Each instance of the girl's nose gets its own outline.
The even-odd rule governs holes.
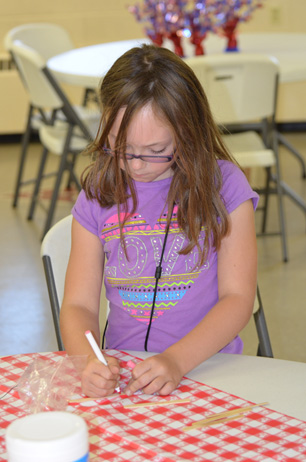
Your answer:
[[[143,168],[145,162],[142,160],[138,158],[134,158],[129,161],[129,163],[130,167],[134,170],[138,170]]]

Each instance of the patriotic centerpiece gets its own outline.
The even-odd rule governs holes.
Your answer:
[[[258,0],[219,0],[215,2],[218,6],[217,14],[220,19],[221,25],[220,29],[218,33],[225,36],[227,39],[227,46],[226,51],[238,51],[238,46],[236,32],[239,22],[249,21],[254,10],[262,6],[262,1]]]
[[[227,38],[227,44],[226,51],[238,51],[237,37],[236,33],[239,22],[248,21],[251,17],[254,10],[262,6],[262,0],[162,0],[143,0],[142,4],[138,3],[128,7],[129,11],[133,14],[138,22],[146,23],[145,29],[145,33],[152,41],[156,45],[161,46],[166,38],[171,40],[174,45],[174,50],[177,55],[183,57],[182,37],[187,37],[195,47],[195,55],[199,55],[204,54],[203,42],[209,32],[218,34]]]

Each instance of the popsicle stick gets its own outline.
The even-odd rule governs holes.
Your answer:
[[[200,422],[204,422],[221,418],[231,416],[231,415],[242,414],[251,410],[254,408],[261,406],[264,406],[269,404],[268,402],[264,402],[262,403],[256,404],[230,410],[219,413],[214,414],[208,417],[207,418],[197,422],[195,422],[191,425],[196,425]]]
[[[197,429],[214,425],[225,423],[235,420],[241,417],[241,414],[237,415],[236,415],[218,419],[211,420],[203,423],[203,422],[196,425],[191,425],[183,428],[182,431],[188,431]]]
[[[190,403],[190,399],[179,399],[177,400],[165,401],[151,402],[147,402],[137,403],[123,406],[125,407],[123,408],[132,408],[145,407],[162,406],[176,404]]]
[[[255,407],[264,406],[268,404],[268,402],[265,402],[252,405],[242,407],[219,413],[214,414],[202,420],[197,421],[192,423],[190,426],[184,427],[184,431],[202,427],[207,425],[220,423],[231,420],[232,415],[235,419],[240,417],[244,414],[255,408]]]

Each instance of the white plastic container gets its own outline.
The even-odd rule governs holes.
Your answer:
[[[44,412],[30,415],[12,422],[7,429],[6,434],[6,445],[8,460],[10,462],[89,462],[89,452],[88,431],[85,421],[80,417],[68,412],[55,412]]]

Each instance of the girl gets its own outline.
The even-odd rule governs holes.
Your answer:
[[[204,91],[191,69],[179,58],[167,49],[145,45],[129,51],[117,60],[102,81],[100,94],[103,111],[99,133],[88,151],[94,155],[94,161],[82,175],[82,190],[73,209],[72,246],[61,313],[61,330],[66,350],[70,355],[88,354],[88,363],[82,374],[83,392],[92,397],[104,396],[113,393],[119,379],[119,366],[116,359],[108,357],[108,368],[96,359],[84,335],[89,329],[99,341],[99,303],[103,276],[110,309],[105,337],[107,349],[146,350],[158,353],[135,366],[132,379],[124,392],[131,394],[142,388],[145,393],[170,394],[186,373],[217,352],[242,353],[242,343],[238,335],[251,316],[255,295],[257,266],[254,212],[258,197],[251,189],[244,175],[232,160],[223,143],[212,117]]]

